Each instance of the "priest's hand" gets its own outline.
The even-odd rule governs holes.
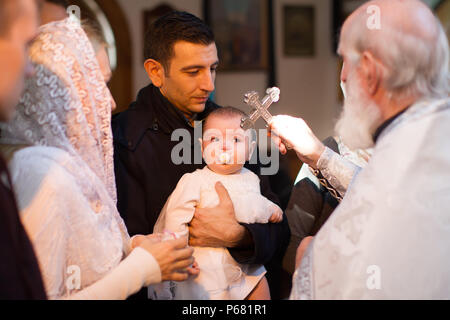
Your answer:
[[[196,208],[193,218],[189,225],[189,233],[190,237],[189,242],[190,246],[213,247],[224,247],[228,248],[252,246],[252,238],[246,228],[239,224],[236,219],[233,204],[225,187],[219,182],[214,186],[219,197],[219,205],[213,208]]]
[[[172,280],[175,281],[185,281],[190,275],[199,273],[195,269],[193,254],[194,249],[187,246],[187,238],[180,238],[175,240],[165,241],[160,241],[158,242],[151,238],[141,239],[141,241],[138,246],[143,248],[153,256],[158,263],[161,271],[162,281]]]
[[[274,116],[270,123],[270,135],[275,144],[279,147],[281,153],[286,154],[288,146],[294,149],[301,161],[316,169],[317,162],[325,149],[323,144],[314,134],[303,119],[284,115],[279,116]]]
[[[310,243],[314,238],[314,237],[309,236],[311,237],[305,237],[301,242],[298,248],[297,248],[295,264],[295,271],[300,266],[301,262],[302,259]]]

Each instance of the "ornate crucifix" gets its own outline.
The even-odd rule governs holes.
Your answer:
[[[263,99],[262,101],[259,100],[259,96],[257,92],[253,91],[245,94],[245,103],[252,107],[252,112],[250,116],[242,118],[241,123],[241,127],[245,130],[249,129],[254,126],[255,122],[261,117],[262,117],[268,125],[272,117],[272,116],[267,110],[274,102],[278,102],[280,94],[280,88],[274,87],[266,90],[267,95]]]

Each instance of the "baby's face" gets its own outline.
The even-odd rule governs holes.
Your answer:
[[[214,115],[208,119],[207,125],[204,129],[202,145],[203,158],[212,171],[222,174],[231,174],[239,172],[250,157],[250,136],[249,131],[245,131],[240,127],[241,119],[239,116],[228,117]]]

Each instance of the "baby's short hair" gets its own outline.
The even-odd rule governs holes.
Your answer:
[[[207,127],[208,120],[212,117],[217,116],[217,117],[226,118],[239,117],[242,119],[243,117],[247,117],[246,113],[239,109],[235,107],[229,106],[225,106],[227,107],[221,107],[209,113],[207,117],[202,121],[202,129],[204,134]],[[254,132],[254,128],[250,128],[251,132],[251,141],[255,141],[256,139],[256,135]]]
[[[239,117],[244,118],[242,117],[246,117],[246,114],[244,112],[237,108],[229,106],[225,106],[227,107],[221,107],[210,112],[207,117],[203,120],[202,127],[204,130],[206,126],[208,121],[211,117],[216,116],[224,118]]]

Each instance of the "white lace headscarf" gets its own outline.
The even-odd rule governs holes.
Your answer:
[[[68,152],[73,158],[74,165],[66,165],[66,169],[74,176],[77,183],[93,209],[104,220],[104,224],[117,227],[110,227],[109,239],[103,239],[122,251],[129,252],[129,237],[125,225],[116,208],[116,192],[113,162],[113,151],[111,121],[111,106],[113,99],[103,78],[92,46],[78,21],[70,18],[42,26],[37,37],[30,47],[30,58],[35,67],[35,74],[26,81],[25,89],[13,119],[7,124],[1,124],[1,136],[0,143],[12,145],[33,145],[55,147]],[[119,253],[116,249],[116,254],[120,261]]]
[[[105,185],[112,199],[117,202],[113,162],[113,150],[111,124],[111,113],[112,97],[103,78],[92,46],[76,19],[69,18],[64,20],[41,26],[39,34],[30,49],[30,57],[35,67],[35,73],[33,77],[27,80],[25,91],[18,106],[14,119],[7,125],[2,125],[2,143],[9,144],[24,144],[56,147],[62,149],[84,161]]]

